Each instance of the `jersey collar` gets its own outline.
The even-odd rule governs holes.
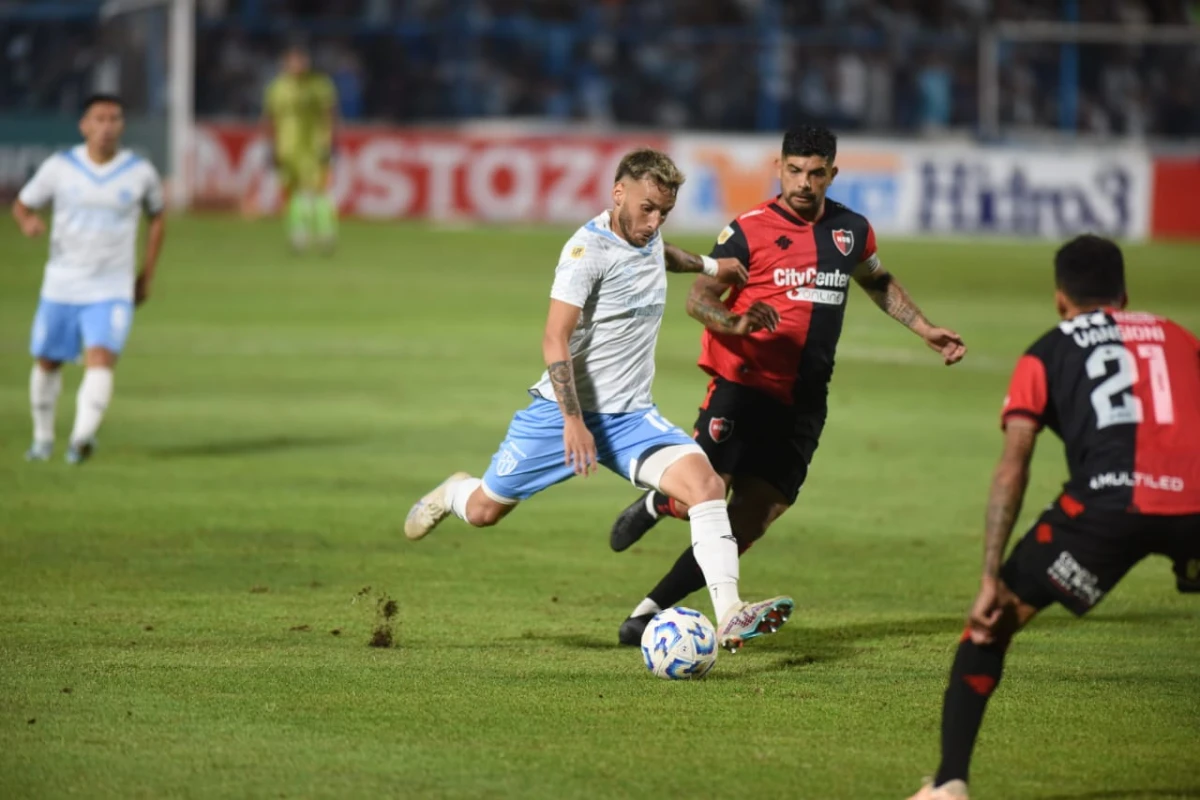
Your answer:
[[[101,165],[94,162],[88,157],[85,145],[79,145],[61,153],[65,161],[96,184],[103,184],[121,174],[139,162],[140,158],[135,154],[127,150],[119,150],[111,160]]]
[[[791,223],[803,227],[810,227],[824,219],[828,212],[828,199],[823,202],[821,213],[814,222],[806,221],[784,206],[779,195],[771,201],[768,205],[770,209]]]
[[[607,209],[586,224],[586,229],[592,232],[608,238],[617,243],[642,255],[651,255],[662,233],[658,230],[644,247],[637,247],[615,233],[612,228],[611,210]]]

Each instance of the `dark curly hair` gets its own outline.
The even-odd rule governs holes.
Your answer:
[[[1056,286],[1073,302],[1079,305],[1110,302],[1120,299],[1125,293],[1124,259],[1120,247],[1112,240],[1086,233],[1068,241],[1056,252],[1054,261]]]
[[[784,158],[791,156],[821,156],[831,161],[835,160],[837,149],[837,136],[827,128],[809,125],[800,125],[789,129],[784,135],[782,147],[782,154]]]

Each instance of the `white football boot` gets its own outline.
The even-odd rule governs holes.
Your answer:
[[[447,501],[445,490],[448,483],[469,478],[469,474],[465,472],[456,472],[419,500],[409,511],[405,522],[404,531],[407,538],[415,541],[424,537],[443,520],[452,513]]]
[[[730,610],[718,629],[718,641],[721,646],[734,653],[747,640],[773,633],[786,623],[794,608],[794,602],[791,597],[780,596],[768,600],[752,603],[744,602]]]
[[[969,800],[966,783],[960,780],[951,780],[935,788],[931,777],[918,792],[909,798],[909,800]]]

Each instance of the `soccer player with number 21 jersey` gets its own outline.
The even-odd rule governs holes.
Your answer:
[[[956,654],[944,698],[938,773],[910,800],[961,800],[966,797],[969,762],[987,703],[1000,682],[1006,650],[1013,636],[1045,607],[1057,602],[1080,617],[1100,602],[1135,564],[1154,553],[1172,560],[1179,591],[1200,592],[1200,343],[1190,332],[1163,316],[1127,310],[1123,255],[1115,242],[1085,234],[1065,244],[1055,256],[1056,302],[1061,322],[1034,343],[1018,361],[1003,408],[1004,449],[993,478],[986,516],[985,551],[981,584]],[[1070,478],[1061,493],[1002,563],[1004,552],[1022,505],[1037,434],[1045,427],[1055,432],[1065,445]]]

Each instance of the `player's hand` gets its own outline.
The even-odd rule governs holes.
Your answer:
[[[927,345],[943,357],[945,365],[949,366],[958,363],[965,356],[967,349],[960,335],[949,329],[938,327],[931,327],[924,333],[923,338]]]
[[[968,630],[972,641],[978,645],[987,645],[994,641],[996,627],[1001,618],[1003,610],[999,604],[997,581],[995,577],[986,576],[982,579],[979,592],[970,612],[968,620]]]
[[[30,238],[35,238],[40,236],[46,232],[46,225],[43,219],[37,214],[30,213],[23,216],[19,217],[18,221],[22,234]]]
[[[135,306],[140,306],[148,299],[150,292],[151,281],[145,274],[141,274],[136,277],[135,285],[134,300]]]
[[[716,259],[717,269],[715,280],[727,285],[736,286],[743,286],[748,281],[748,271],[738,258],[729,257]]]
[[[731,331],[734,335],[745,336],[761,330],[775,331],[780,319],[778,311],[766,302],[759,301],[754,303],[751,307],[738,317]]]
[[[594,438],[580,417],[569,417],[565,420],[563,437],[565,458],[564,463],[572,467],[576,475],[581,475],[585,477],[598,470],[596,445]]]

